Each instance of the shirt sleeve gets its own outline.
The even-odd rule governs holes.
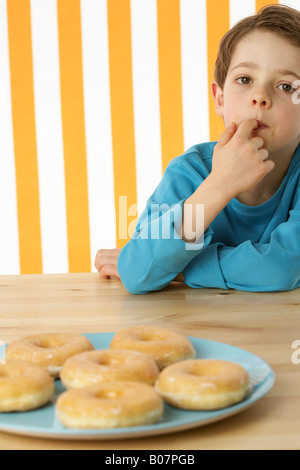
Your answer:
[[[183,272],[185,283],[191,287],[217,287],[227,289],[231,288],[244,291],[268,292],[275,291],[285,291],[294,289],[300,286],[300,188],[298,188],[293,208],[289,211],[289,217],[287,221],[277,226],[272,233],[268,243],[254,243],[248,240],[235,247],[230,247],[220,243],[213,243],[202,253],[197,256]]]
[[[184,196],[192,194],[203,180],[199,174],[196,178],[190,171],[185,171],[175,158],[165,171],[162,181],[149,200],[139,219],[134,233],[130,240],[121,251],[118,260],[118,270],[122,283],[129,292],[136,294],[142,294],[161,289],[167,285],[201,252],[209,245],[212,237],[212,232],[209,228],[202,237],[194,243],[184,243],[179,234],[182,222],[182,211],[185,200]]]

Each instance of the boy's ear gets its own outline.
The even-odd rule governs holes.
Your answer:
[[[215,81],[213,81],[211,87],[213,97],[215,104],[215,110],[217,115],[221,117],[224,117],[224,95],[223,91]]]

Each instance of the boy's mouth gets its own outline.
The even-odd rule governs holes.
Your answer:
[[[256,130],[254,131],[261,130],[268,128],[268,126],[263,122],[258,120],[257,123],[257,128],[253,129]]]

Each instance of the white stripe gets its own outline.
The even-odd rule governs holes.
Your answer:
[[[159,93],[158,52],[156,1],[151,0],[131,0],[131,20],[133,76],[134,114],[136,157],[138,213],[139,214],[161,179],[162,175],[160,120]]]
[[[181,33],[182,78],[183,110],[184,134],[184,145],[186,149],[193,145],[210,140],[209,139],[208,98],[207,48],[206,0],[181,0],[180,7]]]
[[[253,15],[256,13],[256,1],[254,0],[230,0],[230,27],[231,27],[239,21],[244,18],[248,16]]]
[[[7,18],[6,0],[0,0],[0,106],[0,140],[1,146],[0,169],[0,270],[0,274],[20,274],[18,228],[16,190],[14,152],[12,120],[10,80],[9,64],[8,41]]]
[[[93,0],[85,1],[81,0],[81,7],[83,70],[85,116],[86,135],[89,207],[90,227],[91,269],[95,271],[94,260],[96,253],[100,248],[114,248],[116,244],[116,232],[114,194],[113,156],[112,147],[110,97],[109,70],[107,16],[106,0]]]
[[[285,5],[289,6],[295,9],[300,11],[300,0],[286,0],[288,1],[283,0],[279,0],[279,3]]]
[[[63,148],[61,114],[59,71],[58,38],[56,0],[31,0],[32,43],[33,55],[34,89],[39,180],[43,271],[45,273],[68,272],[67,234]]]

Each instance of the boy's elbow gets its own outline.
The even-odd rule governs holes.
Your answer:
[[[125,288],[130,294],[139,295],[146,294],[152,291],[150,290],[145,290],[141,284],[137,282],[132,282],[122,281],[123,284]]]
[[[126,290],[130,293],[136,295],[146,294],[151,292],[156,289],[152,289],[150,284],[144,276],[140,273],[139,274],[135,272],[133,273],[128,273],[126,270],[124,273],[122,272],[119,273],[122,283]]]
[[[123,284],[127,291],[131,293],[136,295],[145,294],[161,290],[165,287],[170,284],[174,275],[169,278],[169,276],[163,277],[155,277],[154,275],[149,278],[148,276],[143,277],[133,276],[129,278],[126,275],[122,280],[122,276],[120,276]]]
[[[142,267],[140,264],[137,266],[132,266],[132,263],[125,259],[121,260],[119,257],[118,264],[118,273],[120,277],[122,283],[125,288],[129,293],[137,295],[141,294],[145,294],[151,292],[151,288],[147,282],[147,273],[143,272]]]
[[[144,294],[160,290],[167,286],[175,277],[176,273],[168,272],[159,267],[154,263],[152,254],[147,256],[147,253],[132,249],[130,241],[123,249],[119,255],[117,269],[118,267],[118,273],[123,284],[127,291],[135,295]]]
[[[123,267],[118,268],[120,278],[126,290],[132,294],[138,295],[150,293],[151,292],[160,290],[167,286],[171,282],[174,275],[167,275],[167,273],[163,273],[157,268],[153,265],[142,268],[141,264],[135,268]]]

